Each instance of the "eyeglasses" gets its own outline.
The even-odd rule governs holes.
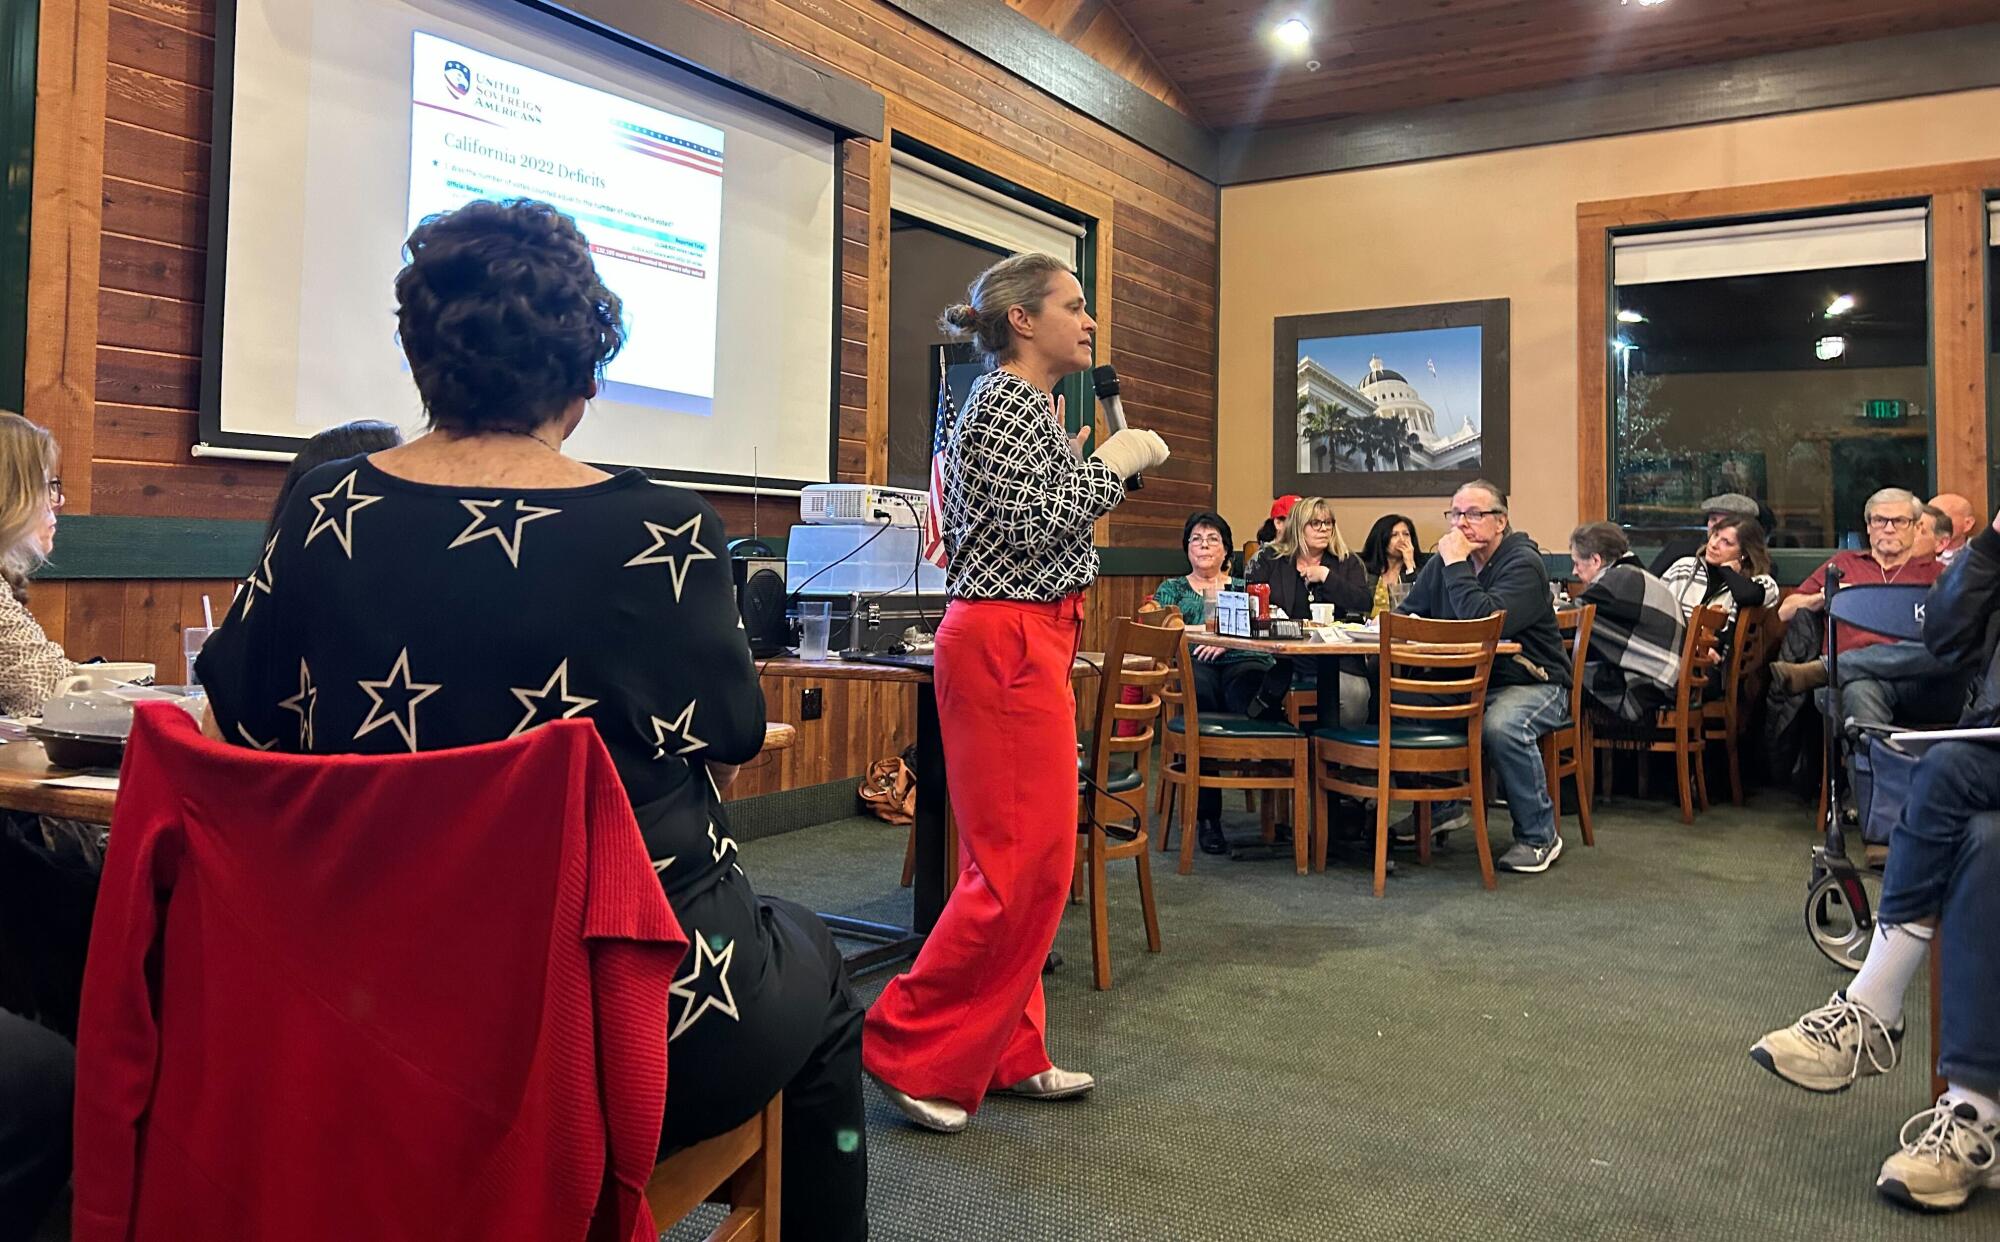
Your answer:
[[[63,491],[61,479],[57,477],[51,477],[47,483],[48,494],[51,505],[59,506],[64,503],[65,495]]]
[[[1188,547],[1217,547],[1224,546],[1224,541],[1218,536],[1212,535],[1197,535],[1190,538],[1188,542]]]
[[[1443,516],[1448,523],[1469,523],[1504,513],[1506,510],[1496,509],[1472,510],[1454,510],[1445,510]]]
[[[1866,520],[1868,527],[1874,529],[1902,530],[1910,527],[1913,523],[1913,519],[1906,517],[1879,515],[1869,515]]]
[[[1335,524],[1333,521],[1324,519],[1313,519],[1308,521],[1304,524],[1306,529],[1319,530],[1332,530]]]

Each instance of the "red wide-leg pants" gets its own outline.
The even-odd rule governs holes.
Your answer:
[[[960,874],[945,909],[910,971],[893,979],[866,1015],[863,1062],[874,1076],[917,1099],[947,1099],[972,1112],[989,1090],[1011,1085],[1052,1067],[1044,1044],[1045,1014],[1040,975],[1067,901],[1076,844],[1077,786],[1072,664],[1080,627],[1082,595],[1056,603],[957,600],[951,604],[937,634],[935,683],[950,794],[961,843]]]

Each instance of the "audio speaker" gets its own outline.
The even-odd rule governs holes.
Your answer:
[[[780,654],[788,645],[789,632],[786,621],[786,560],[760,539],[745,538],[730,543],[731,565],[739,612],[752,655],[760,659]]]

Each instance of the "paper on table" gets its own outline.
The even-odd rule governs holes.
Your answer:
[[[116,791],[119,787],[119,776],[114,773],[104,773],[85,772],[63,777],[42,779],[36,783],[47,786],[103,791]]]
[[[1946,741],[1967,741],[2000,744],[2000,727],[1964,728],[1891,733],[1888,740],[1907,750],[1920,753],[1931,745]]]

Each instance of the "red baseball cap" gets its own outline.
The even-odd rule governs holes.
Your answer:
[[[1302,497],[1295,494],[1289,494],[1277,498],[1273,503],[1269,515],[1272,520],[1279,520],[1288,519],[1290,512]]]

